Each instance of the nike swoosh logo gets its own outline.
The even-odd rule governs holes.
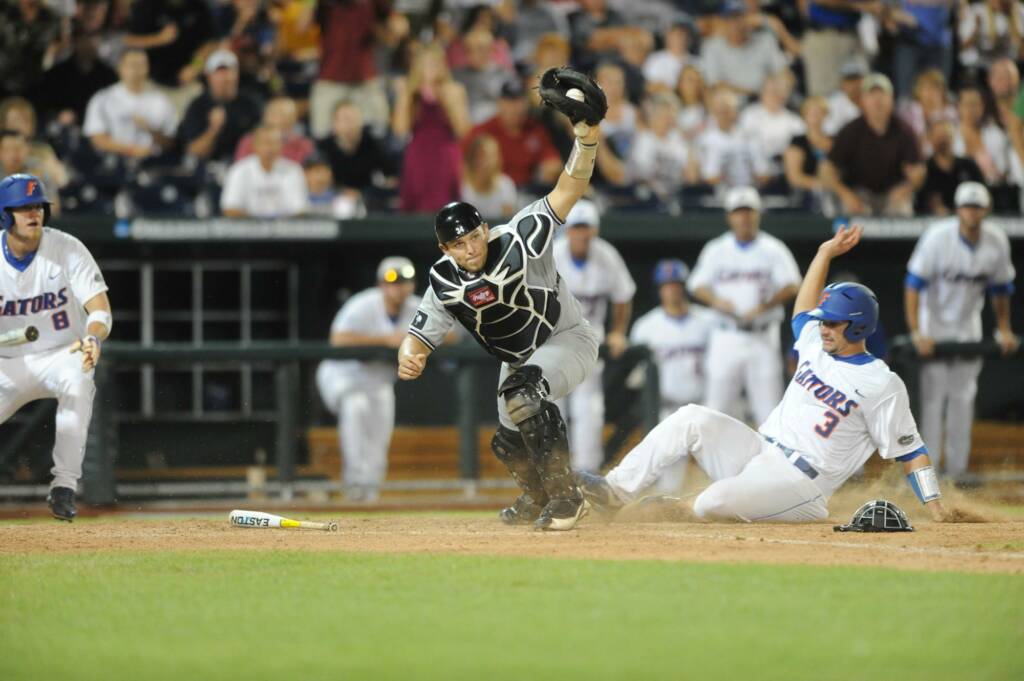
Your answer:
[[[49,279],[52,280],[58,278],[60,275],[60,273],[57,273],[57,274],[50,276]]]
[[[866,398],[866,396],[857,389],[855,389],[855,393],[860,396]]]

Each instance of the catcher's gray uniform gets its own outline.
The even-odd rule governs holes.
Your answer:
[[[556,400],[565,396],[581,383],[596,366],[599,342],[596,334],[584,317],[579,303],[561,282],[550,248],[556,228],[563,224],[543,198],[520,210],[507,224],[490,229],[487,262],[479,273],[463,271],[449,256],[442,257],[429,271],[430,284],[408,331],[434,350],[457,320],[487,351],[503,361],[499,386],[515,368],[527,364],[539,366],[547,383],[549,400]],[[507,428],[516,429],[503,398],[498,397],[499,421]]]

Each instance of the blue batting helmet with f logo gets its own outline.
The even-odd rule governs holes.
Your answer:
[[[654,283],[659,286],[663,284],[672,282],[685,283],[689,275],[689,270],[685,263],[678,259],[663,259],[658,262],[655,268],[654,275]]]
[[[32,205],[44,205],[44,225],[49,221],[50,213],[50,203],[46,195],[43,182],[34,175],[26,174],[15,174],[6,177],[0,181],[0,230],[9,229],[13,224],[13,217],[9,211],[14,208]]]
[[[829,285],[823,291],[817,307],[809,312],[810,317],[825,321],[848,321],[849,325],[844,332],[844,336],[850,341],[859,341],[865,339],[874,332],[877,326],[879,308],[877,298],[871,290],[862,284],[844,282]]]

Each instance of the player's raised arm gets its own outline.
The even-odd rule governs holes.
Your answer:
[[[398,356],[398,375],[401,380],[413,380],[419,377],[426,365],[427,358],[433,350],[424,342],[410,333],[406,337],[399,347]]]
[[[595,164],[599,139],[598,125],[607,113],[608,104],[604,93],[591,77],[568,68],[551,68],[542,75],[539,89],[541,98],[545,104],[565,114],[573,124],[576,138],[567,163],[547,201],[557,217],[564,220],[573,206],[586,192]]]
[[[794,304],[793,317],[801,313],[810,311],[818,305],[819,299],[826,282],[831,260],[849,251],[859,242],[863,229],[858,225],[848,226],[841,227],[831,239],[821,244],[805,275],[801,284]]]

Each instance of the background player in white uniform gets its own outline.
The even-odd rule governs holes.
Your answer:
[[[705,403],[709,408],[727,413],[734,411],[744,386],[755,423],[762,423],[781,396],[783,363],[779,328],[784,316],[783,305],[795,296],[800,280],[799,269],[790,251],[781,241],[759,230],[761,204],[759,194],[751,187],[737,187],[727,194],[725,204],[730,231],[708,242],[703,249],[687,284],[693,299],[717,311],[720,326],[712,336],[708,347]]]
[[[914,420],[903,381],[880,360],[866,352],[865,341],[877,322],[878,304],[873,292],[859,284],[837,283],[822,290],[831,260],[853,248],[860,239],[861,228],[840,229],[834,238],[821,245],[805,276],[794,306],[793,328],[800,364],[781,401],[757,432],[725,414],[693,404],[682,408],[656,427],[605,479],[583,474],[584,490],[592,503],[616,505],[633,499],[658,477],[663,470],[690,454],[714,482],[693,501],[692,510],[698,517],[724,520],[800,522],[826,519],[830,496],[877,450],[884,459],[900,459],[915,491],[937,519],[945,519],[936,478]]]
[[[325,360],[319,365],[316,375],[317,385],[324,403],[338,418],[338,429],[343,461],[343,477],[347,497],[354,501],[375,501],[379,496],[379,489],[386,476],[388,450],[394,427],[395,397],[393,385],[397,377],[393,363],[387,360]],[[331,326],[330,344],[342,347],[367,346],[386,346],[396,348],[400,345],[421,301],[420,297],[413,294],[415,283],[415,268],[406,257],[392,256],[383,259],[377,268],[377,285],[352,296],[337,313]]]
[[[95,389],[93,373],[100,356],[100,347],[113,325],[104,277],[86,247],[75,237],[45,226],[49,216],[49,205],[42,182],[32,175],[12,175],[0,181],[0,242],[4,258],[0,266],[0,334],[31,326],[38,330],[38,340],[17,346],[0,348],[0,424],[7,420],[26,403],[43,398],[57,398],[53,477],[48,501],[54,518],[70,521],[76,516],[75,494],[81,474]]]
[[[651,349],[658,368],[661,399],[660,417],[662,421],[685,404],[701,404],[704,397],[704,383],[703,368],[708,341],[715,324],[714,315],[704,307],[691,304],[686,297],[685,285],[689,272],[685,264],[678,259],[661,260],[655,267],[654,280],[659,292],[660,305],[638,319],[633,326],[630,336],[631,344],[645,345]],[[687,461],[683,458],[676,465],[666,469],[654,485],[658,491],[670,494],[679,492],[684,481]]]
[[[958,187],[955,196],[957,216],[935,223],[921,236],[909,261],[905,287],[905,316],[915,346],[922,357],[930,357],[936,341],[980,341],[983,337],[981,315],[985,293],[989,293],[998,326],[997,340],[1006,354],[1017,350],[1018,341],[1011,328],[1010,303],[1015,273],[1010,257],[1010,240],[1000,228],[983,220],[990,205],[989,193],[982,184],[966,181]],[[971,430],[978,377],[982,368],[982,358],[925,361],[920,371],[921,415],[922,434],[930,444],[935,462],[948,476],[959,476],[966,472],[969,457]]]
[[[565,235],[554,242],[552,249],[557,270],[573,296],[580,302],[584,315],[600,340],[604,341],[612,358],[618,358],[627,346],[626,333],[629,325],[636,286],[622,257],[612,244],[597,236],[600,220],[597,208],[590,200],[580,199],[567,216]],[[562,402],[567,404],[567,411],[560,402],[559,408],[568,415],[570,448],[573,468],[577,470],[597,471],[603,460],[603,430],[604,422],[603,363],[599,362],[595,370]],[[610,326],[606,337],[605,330],[609,302],[612,310]]]

